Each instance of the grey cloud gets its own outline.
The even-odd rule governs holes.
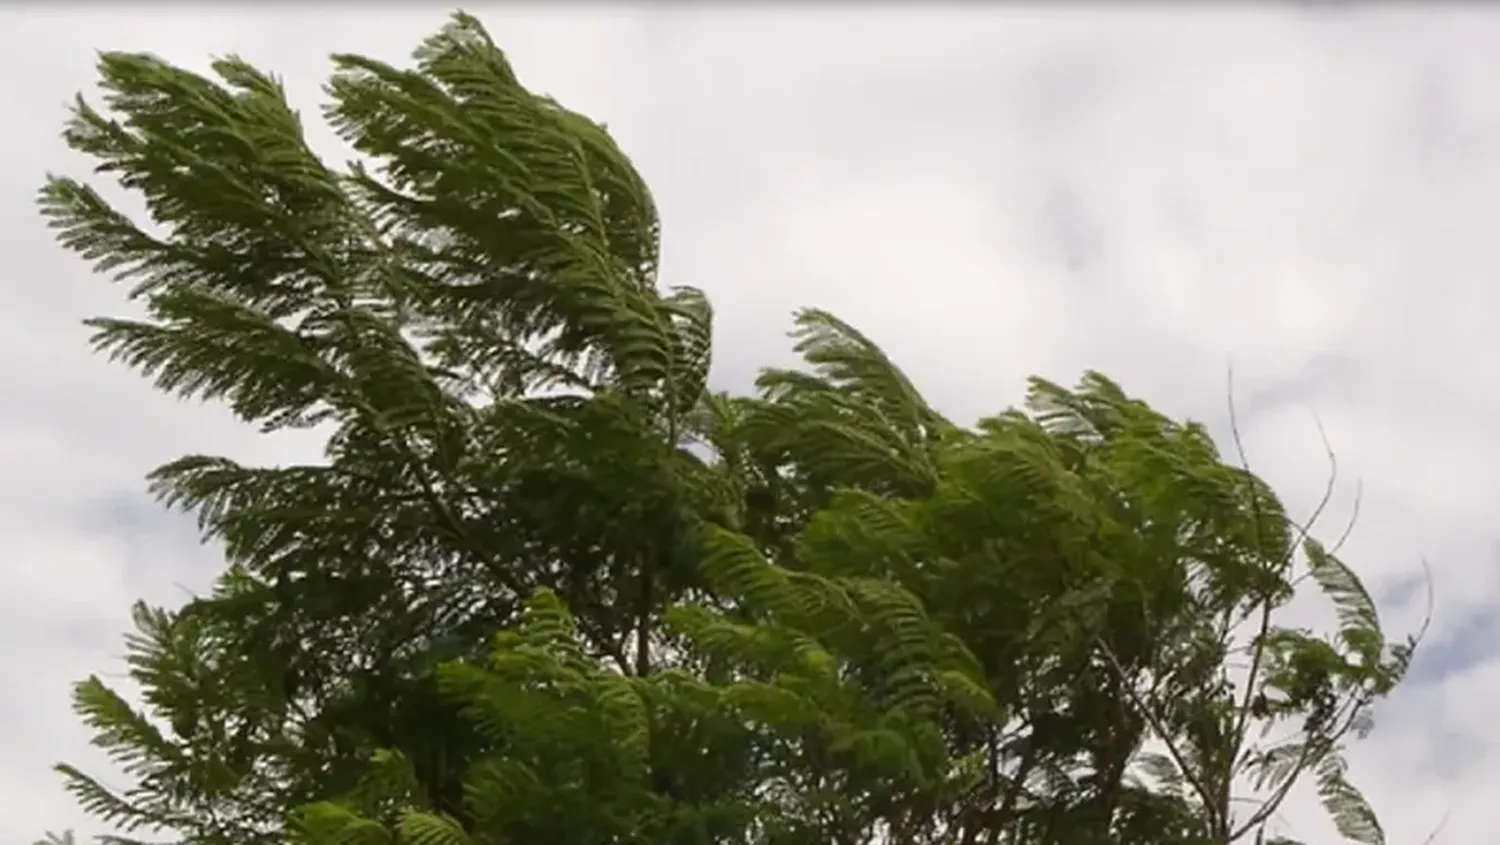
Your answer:
[[[1264,385],[1247,391],[1238,410],[1241,420],[1250,425],[1257,416],[1296,404],[1313,410],[1317,402],[1340,401],[1357,401],[1363,372],[1359,363],[1345,353],[1332,352],[1317,354],[1307,359],[1297,373],[1288,377],[1266,379]]]
[[[120,559],[125,584],[145,599],[171,604],[208,589],[219,567],[214,548],[203,548],[195,521],[187,514],[167,510],[152,497],[142,492],[116,490],[90,500],[81,496],[71,530],[81,535],[114,537],[126,544]]]
[[[1072,273],[1080,273],[1088,269],[1103,257],[1104,240],[1100,224],[1076,189],[1066,183],[1060,183],[1048,192],[1039,216],[1045,222],[1048,235],[1054,240],[1059,257],[1064,267]]]
[[[1008,6],[921,9],[577,7],[547,11],[476,7],[529,83],[607,122],[653,184],[666,226],[664,281],[707,287],[720,311],[716,381],[743,388],[759,363],[786,361],[789,312],[801,305],[829,306],[880,340],[945,410],[962,419],[1014,404],[1029,373],[1069,381],[1097,367],[1170,412],[1198,417],[1225,432],[1226,369],[1234,365],[1246,450],[1299,514],[1311,510],[1328,471],[1310,412],[1323,418],[1346,479],[1327,521],[1334,531],[1352,510],[1353,481],[1365,482],[1360,524],[1346,553],[1368,576],[1397,628],[1418,622],[1423,603],[1407,594],[1423,557],[1432,562],[1438,605],[1433,651],[1416,686],[1385,708],[1377,734],[1355,752],[1355,774],[1386,807],[1392,842],[1420,841],[1448,808],[1457,806],[1442,842],[1486,843],[1500,813],[1483,791],[1500,775],[1500,734],[1478,702],[1500,693],[1490,623],[1500,588],[1490,552],[1500,488],[1499,377],[1489,365],[1500,263],[1500,154],[1489,141],[1500,121],[1500,17],[1479,8],[1362,7],[1356,12],[1239,7],[1187,12]],[[285,75],[298,106],[313,114],[329,51],[351,49],[398,61],[444,14],[431,6],[337,7],[92,8],[84,15],[22,4],[0,10],[0,107],[17,116],[0,170],[0,209],[8,264],[0,295],[0,387],[0,528],[6,541],[7,588],[0,596],[0,671],[29,685],[0,722],[0,838],[19,841],[79,819],[45,772],[58,757],[93,759],[65,706],[68,683],[91,671],[114,671],[128,601],[142,593],[170,602],[215,566],[182,519],[157,512],[141,495],[143,472],[183,451],[223,452],[259,462],[306,459],[316,450],[309,438],[255,438],[218,410],[161,399],[132,375],[86,354],[79,318],[120,311],[119,294],[52,246],[27,201],[45,169],[79,170],[56,141],[63,101],[90,82],[93,49],[146,49],[201,68],[208,53],[238,52]],[[1300,795],[1286,822],[1314,842],[1328,832]],[[326,130],[313,141],[342,158]]]
[[[1461,624],[1449,626],[1443,634],[1428,641],[1413,661],[1407,682],[1414,686],[1439,684],[1446,678],[1473,668],[1494,658],[1494,643],[1500,639],[1500,603],[1496,603],[1484,613],[1467,616]]]

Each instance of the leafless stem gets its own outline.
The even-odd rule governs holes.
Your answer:
[[[1451,816],[1451,811],[1445,811],[1439,822],[1424,840],[1422,845],[1431,845],[1446,826]]]
[[[1219,818],[1224,814],[1199,774],[1193,771],[1182,754],[1153,707],[1143,700],[1125,669],[1120,663],[1112,648],[1101,638],[1096,637],[1095,642],[1104,655],[1122,688],[1129,697],[1132,705],[1140,712],[1147,723],[1165,745],[1171,758],[1202,801],[1216,829],[1228,829],[1228,818]]]
[[[1231,759],[1237,759],[1243,747],[1248,729],[1252,701],[1256,693],[1256,685],[1263,662],[1273,606],[1268,595],[1262,601],[1257,633],[1253,642],[1251,662],[1241,702],[1238,709],[1233,737],[1235,746]],[[1277,565],[1278,570],[1284,570],[1290,565],[1292,557],[1303,544],[1331,501],[1338,480],[1338,461],[1322,423],[1314,414],[1314,418],[1329,465],[1329,475],[1322,495],[1310,518],[1301,526],[1297,526],[1297,537],[1282,554],[1282,558]],[[1238,426],[1232,391],[1232,370],[1230,380],[1229,412],[1232,435],[1241,465],[1251,487],[1251,504],[1256,542],[1260,552],[1266,552],[1260,531],[1260,514],[1259,497]],[[1345,530],[1345,538],[1352,529],[1352,522]]]

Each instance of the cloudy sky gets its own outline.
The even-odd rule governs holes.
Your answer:
[[[1442,822],[1442,845],[1488,845],[1500,820],[1500,719],[1500,569],[1494,513],[1500,498],[1500,374],[1490,363],[1500,336],[1500,236],[1500,15],[1481,6],[1374,6],[1359,12],[1225,5],[1168,14],[1144,5],[1069,6],[1053,14],[1020,5],[805,10],[616,6],[545,11],[474,6],[528,83],[607,123],[653,185],[665,219],[665,281],[706,287],[719,307],[718,381],[742,387],[757,365],[785,357],[788,314],[801,304],[829,307],[883,341],[943,409],[965,418],[1014,403],[1029,373],[1065,381],[1099,368],[1160,407],[1223,427],[1230,365],[1251,462],[1304,513],[1318,497],[1327,470],[1314,413],[1337,451],[1344,483],[1327,519],[1334,533],[1363,483],[1361,521],[1346,551],[1382,597],[1392,627],[1415,625],[1425,603],[1417,582],[1425,559],[1435,578],[1436,618],[1425,656],[1354,756],[1354,774],[1383,814],[1394,844],[1417,845]],[[0,107],[8,120],[0,169],[0,353],[12,363],[0,369],[0,679],[0,841],[27,842],[46,829],[85,825],[47,769],[57,759],[95,763],[66,705],[69,683],[91,672],[116,673],[127,605],[138,596],[171,603],[210,581],[217,563],[182,518],[161,512],[142,492],[145,471],[188,450],[270,461],[308,453],[311,443],[257,439],[216,410],[162,399],[129,372],[89,355],[81,318],[122,311],[120,293],[52,244],[31,204],[45,171],[84,172],[57,140],[65,100],[91,84],[95,49],[147,50],[197,68],[212,54],[235,52],[283,75],[299,105],[312,112],[333,50],[399,60],[445,17],[442,6],[199,6],[0,6]],[[1329,843],[1328,831],[1300,798],[1283,816],[1289,833]]]

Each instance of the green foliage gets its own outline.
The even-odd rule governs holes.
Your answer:
[[[602,127],[524,88],[477,21],[462,14],[418,49],[413,70],[340,54],[324,117],[364,160],[338,172],[311,153],[277,80],[233,58],[215,62],[216,81],[139,54],[103,55],[104,109],[79,100],[64,140],[146,201],[151,227],[132,222],[81,181],[51,176],[40,201],[62,244],[132,286],[144,319],[92,319],[96,346],[178,396],[220,401],[263,430],[317,427],[328,435],[325,460],[305,466],[249,467],[219,456],[184,456],[151,474],[163,502],[193,513],[230,564],[214,591],[174,611],[139,607],[127,661],[144,700],[135,706],[93,677],[76,688],[77,709],[129,783],[121,790],[68,766],[59,767],[83,808],[127,835],[157,830],[191,845],[484,845],[517,842],[725,845],[1224,843],[1266,834],[1266,820],[1305,773],[1348,840],[1383,843],[1376,817],[1344,775],[1343,740],[1366,730],[1371,706],[1399,682],[1416,642],[1390,643],[1355,573],[1297,525],[1243,461],[1224,461],[1203,426],[1170,420],[1096,373],[1072,389],[1034,379],[1026,405],[964,427],[941,416],[871,339],[824,311],[799,313],[794,334],[805,368],[763,371],[753,396],[709,392],[713,312],[700,290],[657,287],[659,225],[648,189]],[[1331,636],[1274,624],[1304,576],[1332,599],[1339,622]]]

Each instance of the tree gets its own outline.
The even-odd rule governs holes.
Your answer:
[[[1359,578],[1288,519],[1272,492],[1242,464],[1223,461],[1202,426],[1169,420],[1095,373],[1073,390],[1035,380],[1027,407],[963,427],[936,412],[876,344],[830,314],[806,310],[796,321],[805,370],[765,370],[753,396],[708,391],[712,309],[697,289],[657,287],[658,222],[647,186],[600,126],[524,88],[476,20],[462,15],[418,48],[414,70],[339,54],[324,117],[365,159],[338,172],[312,153],[276,79],[233,57],[215,62],[216,82],[143,54],[103,55],[104,110],[79,99],[64,139],[148,203],[150,232],[77,180],[50,176],[40,201],[62,244],[133,285],[145,319],[94,318],[95,345],[179,396],[221,401],[264,431],[298,427],[327,431],[326,460],[309,466],[247,467],[222,457],[187,456],[153,472],[153,490],[223,544],[228,568],[213,592],[175,611],[138,606],[128,661],[146,699],[138,709],[94,677],[77,686],[77,709],[133,783],[120,792],[66,764],[60,768],[85,810],[126,832],[163,829],[194,845],[302,842],[813,843],[1223,843],[1264,834],[1266,812],[1234,813],[1233,790],[1252,776],[1272,809],[1299,776],[1311,772],[1343,834],[1359,843],[1384,841],[1374,815],[1345,779],[1339,742],[1400,679],[1414,643],[1388,643]],[[1336,602],[1340,628],[1326,637],[1272,624],[1305,572]],[[1255,730],[1277,725],[1292,737],[1257,746]]]

